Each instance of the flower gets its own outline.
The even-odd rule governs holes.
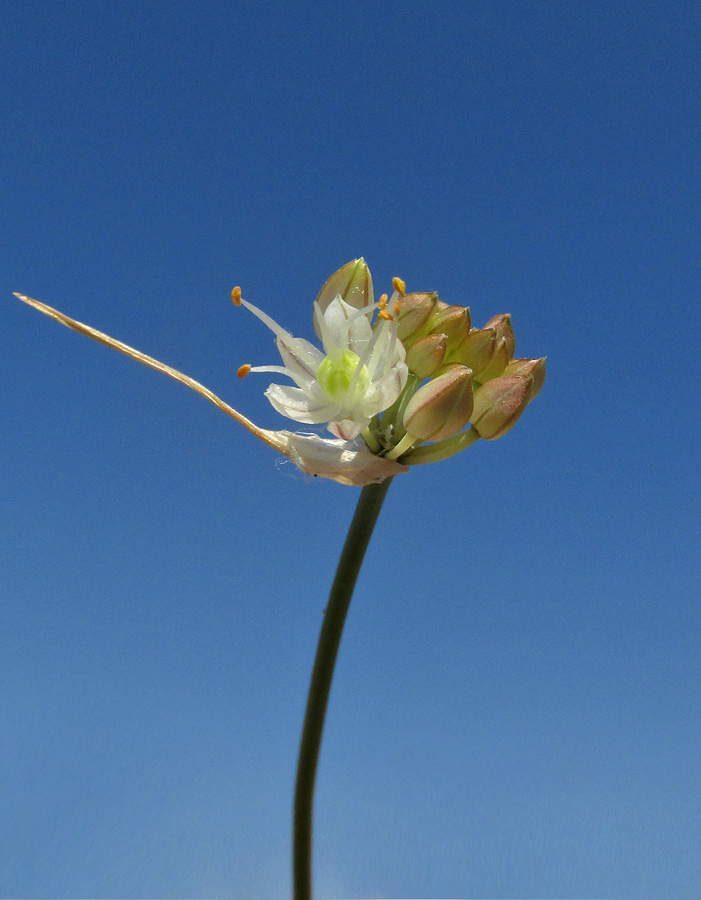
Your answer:
[[[338,438],[349,441],[357,437],[369,424],[372,418],[391,406],[402,392],[408,377],[405,348],[397,336],[397,324],[393,318],[381,316],[373,329],[367,316],[377,308],[384,307],[384,302],[356,309],[337,294],[324,311],[317,300],[314,305],[314,321],[322,340],[324,353],[306,340],[293,337],[257,307],[241,298],[240,289],[235,288],[232,294],[233,303],[246,307],[275,333],[284,366],[243,366],[238,370],[241,377],[251,372],[280,374],[289,377],[297,386],[271,384],[265,393],[272,406],[285,417],[307,424],[327,424],[328,430]]]
[[[442,303],[435,292],[406,294],[404,281],[395,277],[391,299],[385,294],[374,304],[371,276],[363,258],[348,263],[327,279],[314,304],[314,327],[324,350],[301,338],[295,338],[260,309],[242,298],[240,288],[233,289],[232,298],[236,306],[244,306],[275,333],[283,366],[240,366],[239,378],[251,372],[279,374],[290,378],[294,385],[270,384],[265,393],[273,407],[287,418],[309,425],[325,424],[334,437],[262,429],[194,379],[42,303],[18,293],[15,297],[72,329],[114,349],[190,387],[309,475],[325,477],[346,485],[363,486],[408,471],[409,466],[444,460],[482,439],[493,440],[506,433],[541,389],[545,376],[545,359],[513,359],[515,343],[509,314],[492,317],[483,330],[471,329],[469,308]],[[410,349],[408,360],[404,341]]]

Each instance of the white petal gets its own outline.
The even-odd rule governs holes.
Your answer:
[[[327,323],[325,317],[325,313],[318,301],[315,301],[313,314],[315,330],[320,337],[326,354],[330,354],[339,347],[335,339],[334,334]],[[335,300],[330,302],[335,303]]]
[[[333,434],[338,438],[347,441],[355,439],[364,429],[369,424],[370,418],[367,417],[360,420],[346,419],[329,422],[327,427],[329,432]]]
[[[376,331],[377,339],[371,356],[368,362],[368,370],[370,375],[373,380],[382,376],[385,372],[396,360],[390,358],[390,350],[392,346],[392,329],[389,323],[383,322],[378,327]]]
[[[287,369],[287,373],[299,387],[309,392],[316,383],[316,372],[324,357],[323,353],[311,343],[305,340],[295,338],[291,340],[279,338],[277,342],[278,349]]]
[[[373,383],[358,411],[362,414],[371,417],[389,408],[398,398],[405,386],[408,375],[408,370],[405,363],[399,363],[384,376]]]
[[[266,391],[265,395],[273,407],[284,416],[306,424],[318,424],[328,422],[338,408],[327,403],[320,403],[306,394],[302,389],[284,385],[271,384]]]
[[[348,348],[360,355],[354,344],[362,344],[371,337],[372,331],[366,315],[359,312],[344,301],[339,295],[331,303],[323,315],[322,336],[325,350],[328,354],[337,348]]]
[[[349,326],[348,337],[348,345],[351,350],[359,356],[363,355],[365,349],[372,340],[373,336],[373,330],[367,317],[357,312],[355,312]]]

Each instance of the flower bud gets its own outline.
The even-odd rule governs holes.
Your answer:
[[[509,361],[508,347],[506,338],[497,338],[495,349],[491,359],[488,364],[479,374],[478,379],[480,384],[502,375]]]
[[[488,381],[477,390],[474,397],[474,406],[470,421],[482,439],[489,440],[497,439],[507,432],[516,422],[529,402],[533,384],[533,375],[527,376],[502,376]]]
[[[418,339],[410,347],[407,351],[406,362],[409,370],[422,380],[433,376],[444,362],[448,340],[445,334],[431,334]]]
[[[449,351],[460,344],[469,333],[471,324],[469,308],[455,305],[451,305],[435,311],[429,320],[428,325],[429,334],[446,334],[448,341]]]
[[[417,293],[404,294],[399,303],[398,326],[397,334],[399,339],[406,343],[410,339],[414,337],[423,330],[434,310],[438,301],[437,293]]]
[[[520,376],[522,377],[533,376],[533,384],[529,398],[529,403],[533,400],[540,390],[543,385],[545,378],[545,358],[539,359],[514,359],[508,364],[503,373],[505,376]]]
[[[511,322],[511,314],[499,314],[491,318],[484,327],[486,329],[491,328],[495,328],[497,335],[497,342],[501,339],[505,339],[507,345],[508,359],[512,360],[515,350],[515,336]]]
[[[475,379],[479,380],[482,372],[490,363],[496,349],[497,339],[495,328],[487,329],[472,329],[450,355],[450,360],[472,368]]]
[[[459,365],[452,365],[417,391],[408,403],[404,414],[403,423],[408,433],[421,440],[439,441],[454,435],[463,429],[470,419],[473,408],[472,373],[469,368]]]
[[[346,264],[330,276],[321,289],[316,299],[320,306],[322,314],[339,294],[344,301],[356,309],[361,309],[374,303],[372,280],[369,269],[362,257]],[[315,329],[318,337],[321,337],[315,321]]]

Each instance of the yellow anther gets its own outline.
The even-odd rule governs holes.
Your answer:
[[[239,286],[235,286],[232,291],[231,296],[233,303],[237,306],[241,305],[241,289]]]
[[[382,294],[378,302],[379,311],[383,311],[386,307],[388,300],[388,294]]]
[[[242,379],[250,372],[252,368],[250,364],[241,365],[237,371],[238,378]]]
[[[395,310],[394,308],[395,316],[399,316],[400,311],[401,307],[401,303],[398,299],[395,304]]]
[[[402,279],[398,277],[394,277],[392,281],[393,286],[394,290],[402,296],[404,296],[406,289],[406,284]]]
[[[387,309],[381,309],[378,313],[378,319],[381,319],[393,321],[393,317],[390,313],[385,310]]]

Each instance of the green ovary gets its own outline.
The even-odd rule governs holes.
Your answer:
[[[326,356],[319,366],[317,373],[317,381],[325,395],[331,400],[341,402],[348,399],[348,392],[359,364],[360,360],[359,356],[349,349],[337,351]],[[353,396],[363,396],[368,388],[370,380],[367,368],[363,364]]]

